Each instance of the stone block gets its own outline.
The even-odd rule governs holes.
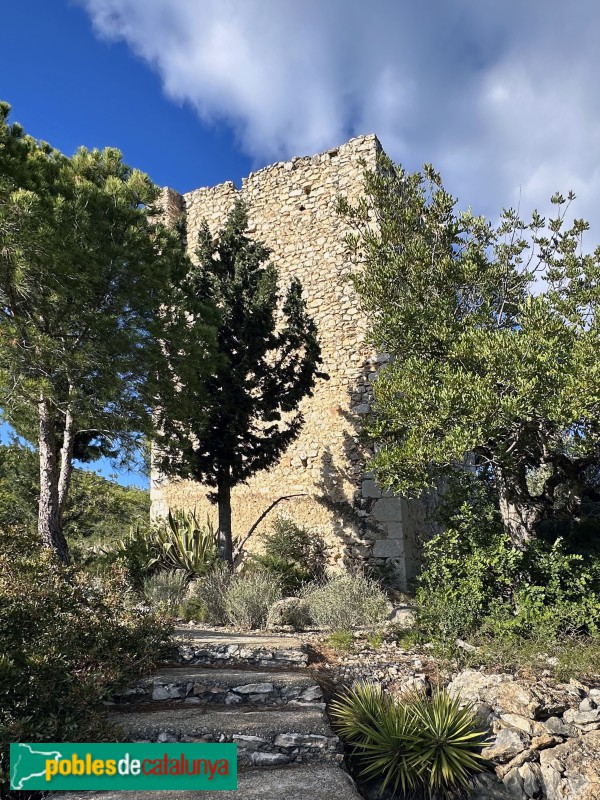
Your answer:
[[[404,530],[402,522],[388,522],[385,527],[387,534],[387,539],[399,539],[404,540]]]
[[[373,556],[377,558],[399,558],[404,554],[403,542],[397,539],[383,539],[375,542],[373,549]]]
[[[363,498],[380,498],[382,495],[382,491],[375,481],[371,479],[367,479],[362,481],[361,493]]]
[[[376,520],[384,522],[396,521],[402,522],[402,500],[398,497],[393,498],[383,498],[379,499],[375,502],[371,511],[372,515]]]

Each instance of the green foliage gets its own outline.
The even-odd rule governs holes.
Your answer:
[[[271,628],[283,626],[290,626],[296,631],[302,631],[311,625],[312,622],[306,601],[302,598],[292,597],[287,599],[282,603],[277,603],[270,608],[267,620],[267,627]]]
[[[224,564],[207,574],[202,576],[193,582],[190,588],[189,597],[204,604],[206,611],[206,621],[213,625],[225,625],[228,621],[226,609],[226,594],[232,579],[232,575]]]
[[[494,660],[493,651],[497,649],[500,662],[513,650],[529,653],[535,641],[539,653],[555,648],[584,646],[589,637],[597,637],[600,631],[600,558],[568,551],[566,543],[560,537],[554,541],[532,540],[523,550],[515,550],[494,506],[490,486],[471,478],[462,481],[462,494],[452,487],[448,496],[448,513],[444,515],[447,528],[424,545],[424,567],[419,579],[417,598],[419,634],[452,649],[456,637],[469,638],[482,648],[476,657]]]
[[[134,679],[150,670],[159,649],[168,638],[170,629],[161,618],[140,609],[121,572],[117,570],[103,582],[90,582],[87,573],[61,566],[51,552],[41,549],[39,541],[26,531],[4,529],[0,534],[0,629],[2,633],[2,656],[0,660],[0,783],[7,778],[8,742],[114,741],[115,733],[107,722],[102,700],[109,694],[117,692]]]
[[[200,623],[207,622],[209,614],[206,602],[199,597],[192,596],[184,599],[178,611],[178,615],[187,622],[193,622]]]
[[[171,616],[176,616],[184,601],[188,583],[186,572],[179,570],[175,571],[160,571],[145,579],[143,585],[143,595],[146,601],[153,611]]]
[[[209,519],[204,527],[200,526],[194,512],[185,512],[180,510],[173,514],[170,510],[168,515],[167,524],[158,525],[154,530],[151,539],[153,545],[158,552],[158,558],[161,564],[170,569],[181,570],[190,578],[212,571],[219,559],[218,541]]]
[[[276,578],[266,573],[257,571],[233,574],[224,566],[218,566],[214,571],[199,578],[191,585],[188,595],[198,607],[202,606],[205,619],[208,623],[215,625],[229,625],[249,629],[265,626],[270,608],[281,598],[281,588]]]
[[[307,600],[311,617],[318,626],[328,629],[349,631],[357,627],[375,625],[385,619],[389,610],[389,603],[385,595],[376,583],[361,575],[344,574],[330,579],[325,584],[308,586],[303,593]]]
[[[273,576],[266,573],[256,572],[245,574],[236,574],[232,576],[226,591],[224,599],[224,609],[226,618],[229,624],[249,629],[265,627],[269,611],[272,605],[281,598],[281,586]]]
[[[193,323],[199,306],[215,304],[219,313],[216,365],[209,378],[197,373],[194,362],[181,356],[179,346],[173,349],[172,373],[177,376],[177,389],[172,402],[159,402],[159,466],[163,473],[195,480],[215,488],[219,506],[219,529],[223,557],[232,564],[230,505],[231,488],[273,464],[298,435],[304,418],[297,408],[300,401],[311,394],[315,384],[317,366],[321,359],[315,323],[307,314],[300,283],[293,279],[283,297],[278,290],[276,268],[268,262],[270,251],[264,244],[249,238],[247,213],[243,204],[237,201],[216,240],[205,222],[199,233],[196,264],[190,270],[177,305]]]
[[[318,534],[312,533],[289,518],[278,517],[273,524],[271,533],[264,537],[264,554],[250,556],[244,569],[257,569],[273,574],[279,581],[285,595],[297,595],[305,584],[323,579],[326,563],[324,542]]]
[[[600,251],[581,244],[589,225],[581,219],[568,222],[567,210],[574,196],[552,198],[556,213],[545,221],[536,211],[529,222],[522,221],[513,209],[505,210],[497,228],[468,212],[459,212],[431,166],[411,175],[382,156],[377,170],[366,173],[366,195],[355,207],[342,200],[339,208],[356,230],[349,240],[360,267],[353,282],[370,321],[373,345],[392,357],[374,382],[375,402],[368,433],[380,446],[372,462],[382,486],[406,494],[417,494],[463,463],[467,454],[493,473],[505,525],[516,545],[538,532],[543,519],[579,518],[586,497],[597,496],[600,455],[600,428],[597,423],[600,343],[597,314],[600,296]]]
[[[122,486],[89,470],[75,469],[63,519],[64,531],[71,544],[76,543],[107,543],[115,539],[124,537],[133,526],[147,524],[150,514],[150,491],[131,486]]]
[[[152,428],[151,409],[161,384],[172,384],[161,341],[173,327],[185,331],[184,316],[172,303],[174,292],[189,263],[177,233],[161,224],[151,210],[160,192],[144,174],[124,164],[120,152],[110,147],[102,151],[80,148],[71,159],[24,134],[22,127],[8,123],[9,107],[3,102],[0,106],[0,403],[4,419],[22,436],[37,447],[45,478],[39,492],[40,534],[45,545],[55,547],[64,561],[69,555],[62,528],[73,458],[91,462],[102,455],[128,460]],[[208,359],[200,356],[200,341],[195,350],[197,372]],[[172,314],[160,313],[166,307],[174,309]]]
[[[331,715],[338,733],[351,749],[351,758],[357,765],[362,779],[381,781],[381,790],[401,791],[407,797],[444,799],[463,796],[470,788],[473,777],[483,770],[487,764],[481,754],[487,738],[478,727],[472,708],[460,706],[459,701],[442,691],[435,692],[431,698],[415,693],[395,701],[378,684],[358,683],[330,705]]]
[[[122,539],[110,542],[106,545],[95,545],[78,553],[79,560],[82,564],[91,574],[98,573],[102,574],[113,569],[115,565],[124,569],[132,586],[138,591],[142,590],[144,580],[155,572],[159,566],[159,553],[154,537],[154,528],[138,524]]]
[[[337,630],[339,631],[334,631],[327,637],[327,644],[334,650],[344,652],[348,652],[354,649],[354,638],[352,633],[347,630]]]
[[[150,504],[149,492],[135,487],[124,487],[91,471],[75,468],[73,472],[71,486],[63,518],[64,532],[75,550],[83,545],[100,544],[124,537],[132,526],[145,521],[149,518]],[[0,523],[3,527],[15,525],[34,526],[37,521],[39,490],[39,461],[37,453],[33,449],[13,443],[9,445],[0,445]]]

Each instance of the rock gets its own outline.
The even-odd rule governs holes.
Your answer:
[[[483,755],[487,758],[497,762],[504,763],[509,761],[523,751],[528,748],[530,740],[528,735],[522,731],[512,728],[504,728],[499,731],[493,744],[483,750]]]
[[[485,699],[482,695],[491,687],[498,687],[506,682],[510,682],[514,680],[512,675],[496,674],[487,674],[474,670],[465,670],[459,673],[449,685],[448,690],[451,695],[460,697],[461,701],[465,703],[474,703]]]
[[[465,651],[470,652],[475,652],[479,650],[479,648],[461,639],[456,639],[456,646]]]
[[[256,766],[272,766],[289,763],[290,757],[280,753],[258,752],[252,753],[251,763]]]
[[[268,744],[267,740],[261,737],[250,735],[237,734],[239,735],[233,735],[232,740],[246,750],[257,751],[263,746]]]
[[[484,699],[503,713],[507,712],[517,714],[528,718],[533,719],[541,707],[540,701],[533,693],[530,689],[517,682],[506,682],[486,690]]]
[[[391,610],[387,623],[391,625],[395,625],[404,628],[412,628],[415,624],[415,616],[414,611],[406,607],[398,607]]]
[[[600,793],[600,731],[594,731],[577,738],[573,738],[564,743],[540,753],[540,765],[544,788],[547,800],[598,800]]]
[[[266,694],[274,692],[274,685],[271,683],[259,683],[257,684],[249,684],[232,688],[233,691],[239,694]]]
[[[589,711],[581,711],[577,709],[569,709],[563,714],[563,719],[565,723],[573,725],[581,730],[587,732],[600,729],[600,710],[597,709]]]
[[[226,705],[234,705],[238,704],[242,702],[242,698],[238,695],[230,692],[225,695],[224,701]]]
[[[594,711],[598,707],[596,702],[592,698],[587,698],[583,699],[579,706],[579,710],[583,712],[587,712]]]
[[[523,731],[530,736],[534,733],[534,723],[529,719],[519,714],[501,713],[499,719],[509,727],[515,728]]]
[[[152,694],[152,700],[159,701],[171,699],[179,699],[186,694],[184,687],[172,686],[159,686],[154,686]]]
[[[305,690],[300,694],[298,699],[306,702],[310,702],[314,701],[321,700],[323,696],[321,688],[318,686],[313,686]]]
[[[522,787],[525,794],[528,798],[540,797],[542,786],[542,776],[539,764],[528,762],[519,768],[518,772],[522,780]]]
[[[503,783],[507,790],[511,799],[518,800],[527,800],[523,787],[523,779],[518,768],[514,768],[507,773],[503,779]]]
[[[296,630],[302,630],[311,624],[311,619],[308,604],[305,599],[297,597],[287,597],[276,602],[269,611],[267,623],[267,627],[274,627],[291,626]]]
[[[509,789],[493,774],[482,774],[475,779],[474,783],[473,792],[470,796],[470,800],[514,800],[513,796],[509,793]]]
[[[541,750],[549,748],[554,746],[560,743],[561,741],[559,737],[548,734],[544,734],[542,735],[533,737],[531,741],[531,750]]]
[[[563,722],[559,717],[553,716],[541,723],[545,730],[550,734],[563,737],[569,737],[572,733],[572,729]]]

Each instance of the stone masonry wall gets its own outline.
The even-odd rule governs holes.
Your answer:
[[[320,380],[313,396],[301,404],[305,422],[302,432],[274,468],[260,473],[232,492],[233,534],[243,534],[276,498],[289,495],[268,515],[248,544],[260,548],[260,533],[268,530],[276,514],[287,515],[323,536],[328,545],[331,563],[338,566],[365,559],[380,565],[391,560],[402,588],[415,573],[418,564],[416,520],[422,517],[401,498],[385,496],[364,469],[369,453],[358,440],[362,422],[370,407],[373,379],[384,360],[365,345],[367,320],[361,312],[349,278],[352,269],[345,240],[348,230],[335,209],[340,194],[356,201],[362,193],[364,167],[373,168],[380,145],[374,134],[350,140],[340,147],[318,155],[281,162],[248,175],[239,191],[232,182],[179,195],[168,188],[163,197],[167,218],[172,220],[183,211],[186,216],[188,249],[192,255],[203,218],[215,233],[224,223],[236,197],[240,195],[249,205],[250,234],[265,242],[273,251],[272,258],[284,287],[293,275],[300,279],[308,308],[318,327],[323,356],[322,370],[329,375],[329,381]],[[202,521],[208,513],[216,522],[216,508],[207,501],[204,487],[191,482],[168,482],[154,474],[151,489],[153,517],[164,515],[168,508],[194,508]]]

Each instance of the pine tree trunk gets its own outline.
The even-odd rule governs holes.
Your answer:
[[[497,466],[494,471],[499,500],[499,507],[505,529],[510,536],[514,546],[518,549],[523,549],[526,543],[536,537],[536,530],[544,515],[544,510],[541,504],[534,501],[530,496],[526,488],[520,486],[518,480],[512,475],[508,476]]]
[[[56,445],[54,425],[49,404],[45,398],[41,397],[38,403],[39,431],[40,492],[38,511],[38,531],[41,537],[43,546],[54,549],[62,562],[68,563],[69,557],[67,544],[60,525],[60,518],[58,484],[59,478],[56,454]]]
[[[71,408],[66,411],[64,436],[60,456],[60,469],[58,481],[58,495],[59,523],[62,528],[62,520],[65,508],[72,475],[73,461],[73,454],[75,435],[74,417]]]
[[[230,570],[233,570],[232,532],[231,521],[231,488],[228,483],[219,483],[217,489],[218,517],[218,526],[219,546],[221,557],[228,565]]]

